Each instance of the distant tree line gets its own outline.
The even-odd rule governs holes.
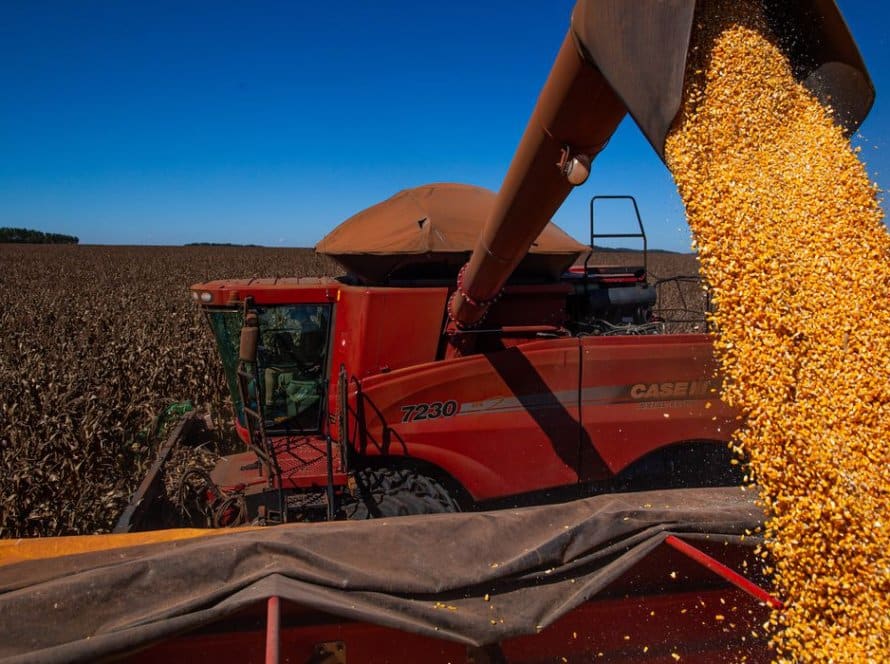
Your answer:
[[[47,233],[35,230],[22,228],[0,227],[0,243],[20,243],[43,244],[78,244],[80,239],[78,237],[54,233]]]
[[[215,242],[194,242],[188,243],[183,246],[200,246],[223,247],[261,247],[264,245],[252,244],[221,243]]]

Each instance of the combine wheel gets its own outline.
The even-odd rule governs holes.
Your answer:
[[[355,499],[344,505],[343,511],[347,519],[356,520],[383,517],[452,512],[460,511],[459,505],[438,481],[409,468],[366,468],[356,472],[357,495]]]

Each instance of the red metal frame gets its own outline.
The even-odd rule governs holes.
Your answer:
[[[280,660],[280,644],[281,640],[280,631],[280,598],[276,596],[270,596],[267,601],[267,618],[266,635],[265,658],[266,664],[277,664]]]
[[[734,412],[720,402],[712,376],[716,368],[708,338],[694,335],[564,338],[533,341],[500,351],[425,364],[365,379],[352,395],[355,429],[349,436],[361,454],[403,456],[430,462],[458,481],[477,501],[586,481],[607,479],[653,451],[681,442],[708,440],[725,444],[736,425]],[[455,417],[404,422],[406,406],[451,402],[458,404]]]
[[[665,540],[668,545],[688,556],[703,566],[772,608],[780,610],[784,608],[783,603],[774,597],[768,592],[699,549],[675,536],[670,534]]]

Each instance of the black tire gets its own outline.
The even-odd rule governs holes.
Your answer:
[[[448,492],[440,482],[409,468],[364,468],[356,472],[356,497],[343,505],[343,512],[346,518],[352,520],[436,513],[459,512],[460,508],[457,502]]]

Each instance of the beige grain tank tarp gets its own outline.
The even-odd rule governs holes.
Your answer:
[[[495,192],[479,187],[459,184],[443,183],[403,190],[386,200],[362,211],[343,222],[317,244],[316,251],[337,260],[350,273],[367,283],[384,283],[391,280],[453,277],[468,258],[487,219],[495,200]],[[554,280],[589,248],[577,241],[550,222],[533,245],[529,253],[514,273],[516,277]]]

